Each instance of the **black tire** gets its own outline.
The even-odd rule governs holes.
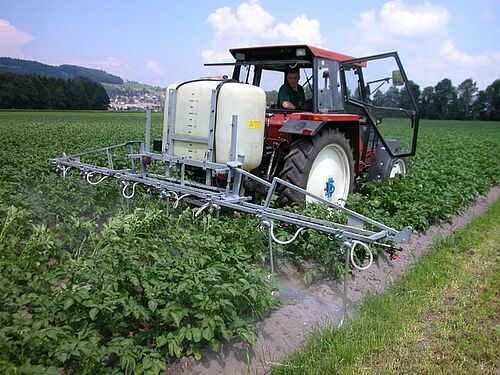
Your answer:
[[[379,180],[386,181],[390,178],[400,178],[408,173],[408,163],[406,158],[397,157],[391,158],[384,146],[379,145],[376,152],[374,161],[370,167],[368,172],[367,179],[368,181]],[[394,152],[401,152],[401,148],[399,146],[400,141],[387,141],[394,146]]]
[[[304,137],[297,140],[291,144],[290,151],[285,157],[284,166],[280,174],[280,178],[306,190],[314,193],[322,197],[331,201],[335,201],[342,204],[348,194],[352,192],[354,185],[354,164],[352,151],[348,141],[341,132],[334,128],[326,127],[313,137]],[[330,198],[320,193],[326,186],[326,178],[308,189],[308,183],[311,176],[311,170],[315,164],[315,171],[322,171],[323,175],[330,172],[319,168],[315,162],[319,155],[323,158],[326,149],[338,151],[342,164],[342,181],[334,181],[334,185],[340,186],[340,190]],[[305,200],[305,195],[295,190],[280,185],[278,192],[280,205],[287,205],[296,202],[301,202]],[[317,177],[316,173],[313,178]],[[323,186],[320,185],[324,182]]]

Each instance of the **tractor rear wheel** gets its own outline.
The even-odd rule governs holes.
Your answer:
[[[342,133],[335,129],[326,127],[313,137],[301,138],[290,145],[291,150],[285,158],[285,162],[280,177],[285,180],[312,193],[332,202],[343,204],[353,189],[354,183],[354,165],[352,153],[349,143]],[[280,204],[290,204],[294,202],[299,202],[304,200],[305,195],[295,190],[282,186],[278,191]],[[308,196],[305,201],[310,202],[315,200]]]

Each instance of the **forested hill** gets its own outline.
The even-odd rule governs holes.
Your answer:
[[[79,76],[87,77],[88,78],[99,83],[122,84],[124,80],[118,76],[113,75],[101,70],[82,67],[74,65],[66,65],[54,66],[41,63],[36,61],[16,59],[5,57],[0,57],[0,73],[30,74],[34,74],[42,76],[66,79],[70,79]]]

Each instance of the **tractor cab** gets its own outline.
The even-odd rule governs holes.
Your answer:
[[[267,114],[281,114],[285,116],[276,116],[276,125],[281,119],[296,118],[312,118],[306,113],[319,114],[359,114],[362,120],[376,128],[384,117],[396,117],[410,119],[410,128],[414,130],[412,136],[416,142],[416,130],[418,126],[417,105],[399,57],[396,52],[366,57],[358,58],[320,48],[304,45],[294,45],[292,46],[279,46],[240,48],[229,50],[235,59],[232,80],[261,87],[267,92]],[[286,71],[292,68],[298,69],[300,73],[300,82],[305,93],[305,100],[295,109],[285,109],[277,101],[277,93],[281,85],[286,84]],[[411,156],[415,154],[416,143],[410,142],[405,153],[398,154],[402,156]],[[398,153],[390,144],[384,144],[394,155]],[[384,138],[381,133],[375,131],[382,142]],[[304,135],[308,135],[308,129],[304,129]],[[302,112],[303,116],[296,115]]]
[[[236,60],[232,78],[241,82],[251,84],[262,87],[269,94],[268,101],[268,112],[275,113],[305,112],[318,113],[325,113],[343,110],[339,74],[340,68],[338,62],[352,59],[352,57],[309,46],[278,46],[276,47],[266,47],[231,49],[230,51]],[[298,69],[300,73],[300,83],[303,87],[305,94],[305,101],[295,110],[288,110],[282,107],[277,101],[277,92],[282,84],[286,83],[285,73],[290,69]]]
[[[407,170],[406,158],[415,154],[419,119],[417,105],[399,57],[396,52],[360,58],[350,56],[307,45],[289,45],[230,49],[235,62],[223,65],[234,65],[232,80],[262,88],[266,94],[266,124],[263,163],[254,173],[267,180],[277,176],[336,201],[346,199],[356,180],[387,179],[405,174]],[[298,70],[300,77],[299,83],[304,93],[304,100],[293,109],[284,108],[278,100],[278,92],[281,86],[286,83],[286,72],[291,69]],[[308,146],[318,143],[331,150],[320,157],[327,159],[322,163],[315,157],[322,151]],[[342,147],[334,147],[323,138],[341,138]],[[285,199],[284,203],[300,200],[300,196],[291,196]],[[293,164],[304,164],[304,170],[293,169]],[[333,180],[333,186],[327,183]]]

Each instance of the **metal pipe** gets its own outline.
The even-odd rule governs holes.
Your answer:
[[[345,254],[345,265],[344,278],[343,299],[343,304],[342,317],[338,327],[341,327],[344,323],[346,319],[347,315],[347,282],[349,267],[349,252],[351,248],[349,242],[343,242],[341,246],[341,249],[343,249]]]
[[[144,149],[146,153],[149,153],[150,151],[150,147],[151,139],[150,141],[151,123],[151,109],[147,109],[146,112],[146,118],[145,137],[145,147]]]
[[[272,229],[270,224],[268,227],[268,241],[269,253],[270,261],[271,273],[275,274],[274,273],[274,261],[273,257],[272,240]]]

